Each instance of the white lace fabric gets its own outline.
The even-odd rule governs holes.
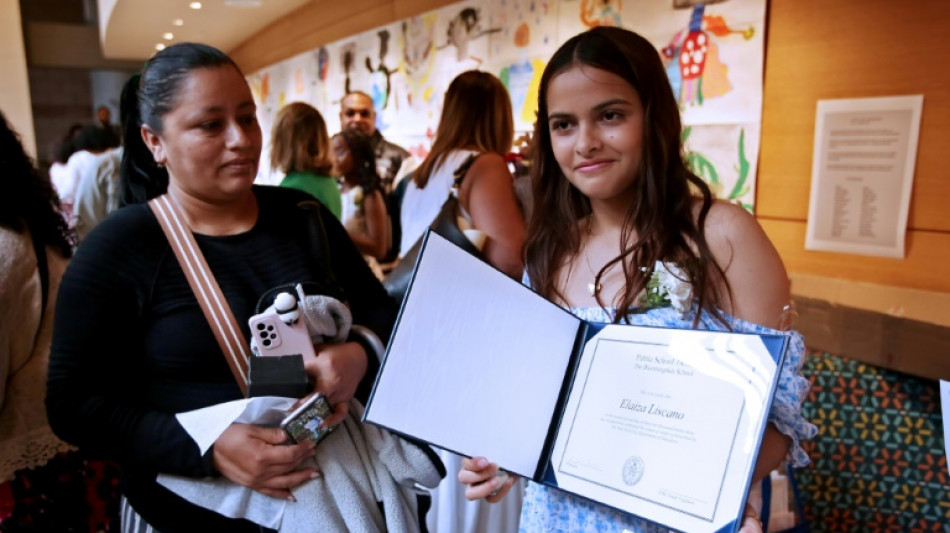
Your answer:
[[[56,295],[67,261],[51,251],[47,253],[50,285],[46,312],[41,318],[41,292],[37,265],[30,236],[0,228],[0,482],[11,479],[16,471],[40,466],[59,453],[73,448],[57,439],[48,425],[44,401]]]

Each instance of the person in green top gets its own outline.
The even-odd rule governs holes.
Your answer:
[[[337,183],[330,175],[333,166],[330,151],[330,144],[325,121],[317,109],[305,103],[295,102],[286,106],[279,111],[272,131],[271,154],[271,164],[274,169],[278,169],[286,174],[280,185],[301,190],[310,194],[323,204],[339,219],[342,214],[341,196]]]

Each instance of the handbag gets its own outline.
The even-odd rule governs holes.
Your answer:
[[[434,220],[428,227],[432,231],[438,234],[475,256],[484,259],[483,255],[459,227],[457,220],[460,213],[460,205],[455,193],[459,188],[468,170],[481,153],[473,153],[454,171],[455,178],[453,188]],[[382,284],[390,295],[398,301],[402,301],[406,293],[414,271],[424,236],[423,234],[406,253],[392,270],[382,279]]]

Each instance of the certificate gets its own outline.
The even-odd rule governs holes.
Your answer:
[[[365,421],[465,456],[484,455],[508,471],[677,530],[712,533],[737,531],[787,338],[779,336],[586,323],[431,232],[427,236],[364,416]]]

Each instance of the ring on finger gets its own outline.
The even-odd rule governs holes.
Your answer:
[[[502,469],[498,469],[495,475],[496,478],[500,480],[499,483],[500,483],[498,487],[488,494],[489,497],[497,496],[506,485],[510,477],[508,473]]]

